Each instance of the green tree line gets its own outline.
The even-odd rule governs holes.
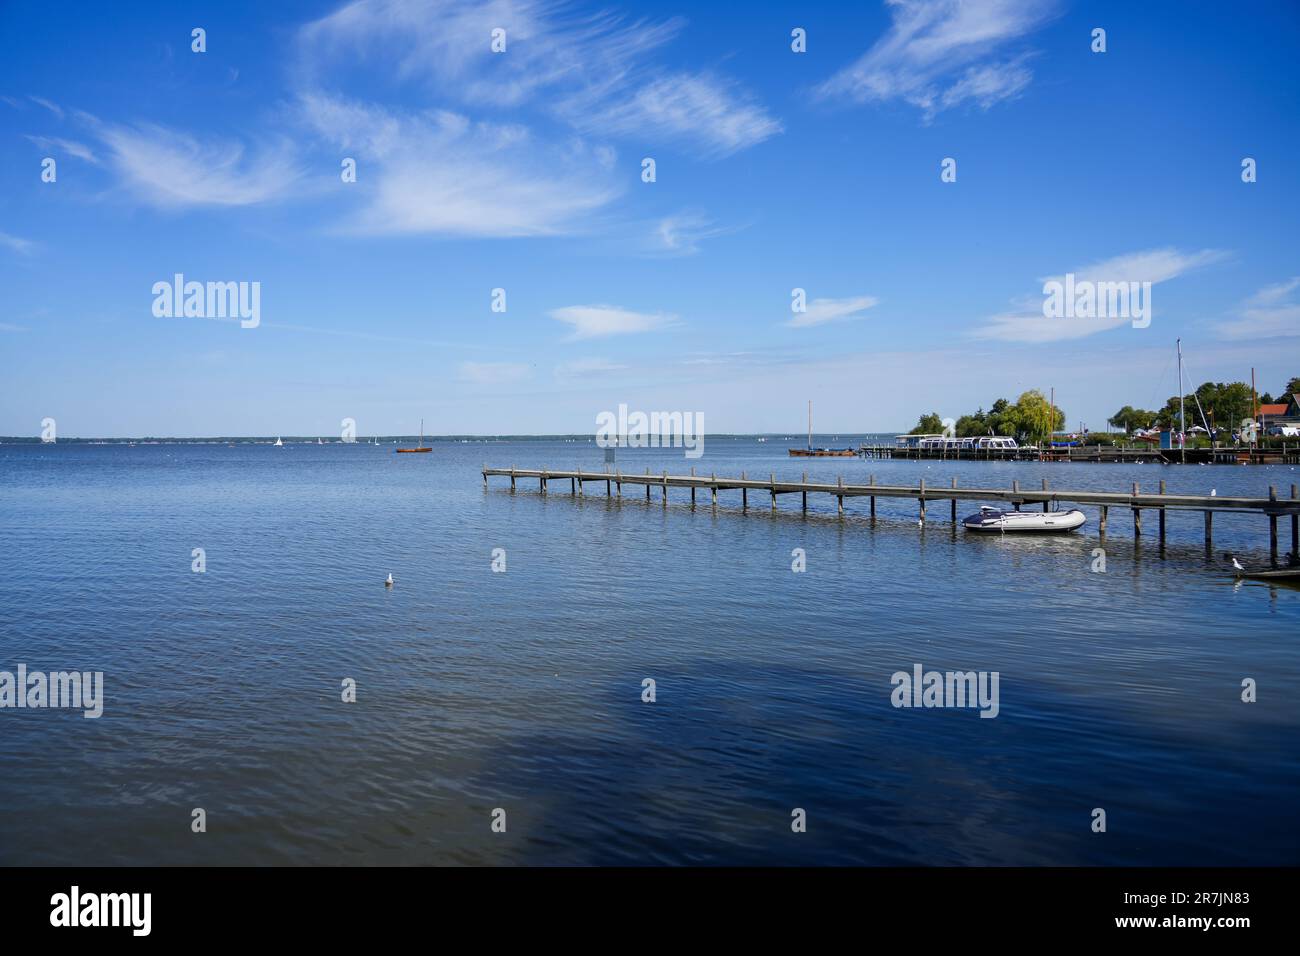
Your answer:
[[[1249,385],[1243,382],[1221,383],[1205,382],[1193,392],[1182,396],[1188,427],[1197,424],[1204,425],[1202,411],[1212,430],[1235,429],[1252,415],[1252,393]],[[1107,423],[1128,433],[1140,428],[1159,427],[1169,429],[1178,428],[1180,397],[1176,395],[1169,397],[1160,410],[1145,410],[1126,405],[1109,418]],[[1300,392],[1300,376],[1291,377],[1277,399],[1266,392],[1259,396],[1259,405],[1272,404],[1283,399],[1285,395]]]
[[[1054,408],[1040,390],[1032,390],[1022,393],[1014,404],[1000,397],[986,412],[982,407],[972,414],[963,415],[955,421],[955,437],[994,435],[1014,437],[1018,440],[1038,440],[1065,428],[1066,414],[1059,406]],[[1252,399],[1250,386],[1242,382],[1222,383],[1207,382],[1183,397],[1188,426],[1201,423],[1197,403],[1203,411],[1211,429],[1234,429],[1252,414]],[[1179,420],[1179,396],[1171,396],[1160,410],[1151,411],[1125,405],[1107,420],[1107,424],[1128,433],[1140,428],[1176,428]],[[937,412],[922,415],[910,434],[940,434],[944,432],[943,420]],[[1300,393],[1300,376],[1290,378],[1277,400],[1267,393],[1259,396],[1259,404],[1272,404],[1288,394]]]
[[[1063,428],[1066,420],[1065,412],[1058,406],[1054,408],[1040,390],[1030,390],[1021,394],[1014,404],[1003,398],[996,400],[987,412],[982,407],[972,414],[966,414],[955,420],[955,437],[970,437],[992,435],[1013,437],[1019,440],[1040,439]],[[910,434],[940,434],[944,432],[943,420],[936,412],[921,416],[916,427],[911,430]]]

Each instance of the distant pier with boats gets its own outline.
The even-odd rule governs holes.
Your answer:
[[[1300,442],[1253,447],[1243,446],[1159,447],[1151,444],[1131,445],[1064,443],[1045,447],[1035,444],[1020,445],[1010,438],[954,438],[941,435],[901,435],[891,444],[878,442],[861,444],[855,452],[859,457],[888,460],[1084,462],[1176,464],[1300,464]]]

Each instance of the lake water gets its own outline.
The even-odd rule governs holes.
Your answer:
[[[742,516],[737,491],[691,509],[688,491],[606,500],[603,485],[581,498],[495,477],[484,490],[481,465],[602,469],[603,453],[588,441],[436,442],[430,455],[393,455],[393,445],[0,445],[0,669],[103,671],[105,703],[100,719],[60,709],[0,709],[0,863],[15,864],[841,863],[846,864],[1300,864],[1300,590],[1232,581],[1218,556],[1229,549],[1263,560],[1268,526],[1261,516],[1218,516],[1215,561],[1206,562],[1199,513],[1169,515],[1170,548],[1159,554],[1153,513],[1136,551],[1127,512],[1112,509],[1104,573],[1092,573],[1097,515],[1076,535],[1034,539],[972,536],[953,528],[941,503],[918,528],[914,502],[880,501],[874,525],[865,502],[814,501],[808,517],[788,495],[774,517],[760,494]],[[1121,491],[1165,479],[1171,492],[1261,495],[1300,480],[1296,468],[788,460],[783,442],[709,438],[698,462],[673,449],[619,451],[622,469],[821,476],[979,486],[1039,485]],[[894,708],[891,674],[924,669],[999,672],[999,715],[990,720],[969,708]],[[1243,678],[1257,681],[1258,702],[1241,701]],[[206,811],[207,833],[191,832],[193,809]],[[1106,833],[1092,833],[1093,808],[1106,810]],[[791,831],[793,809],[806,811],[806,833]],[[506,573],[490,569],[495,548],[505,549]],[[356,702],[342,702],[343,680],[356,680]],[[806,553],[806,572],[791,572],[795,548]],[[505,810],[506,832],[492,832],[494,809]],[[204,549],[206,572],[192,571],[193,549]],[[655,681],[655,702],[642,702],[643,680]]]

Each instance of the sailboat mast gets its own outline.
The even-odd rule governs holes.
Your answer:
[[[1182,366],[1181,338],[1176,340],[1177,345],[1178,367],[1179,407],[1181,463],[1186,463],[1186,429],[1185,424],[1184,389]]]

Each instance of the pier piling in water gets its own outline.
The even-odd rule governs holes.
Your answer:
[[[1134,537],[1135,541],[1140,538],[1142,532],[1141,515],[1141,510],[1135,504],[1132,509],[1134,524]],[[1135,502],[1139,493],[1139,484],[1135,481],[1132,486],[1132,496]]]
[[[1158,512],[1158,538],[1159,550],[1163,553],[1165,549],[1166,541],[1166,514],[1165,510],[1162,506]],[[1166,482],[1162,479],[1159,483],[1159,495],[1164,496],[1166,492]]]
[[[1275,569],[1278,565],[1278,525],[1276,513],[1269,513],[1270,562]],[[1276,505],[1277,500],[1277,491],[1276,486],[1269,486],[1269,499],[1271,504]]]
[[[1292,512],[1291,519],[1291,553],[1293,561],[1300,561],[1300,515]],[[1297,501],[1300,496],[1298,493],[1298,488],[1296,484],[1291,484],[1291,498],[1293,502]]]

